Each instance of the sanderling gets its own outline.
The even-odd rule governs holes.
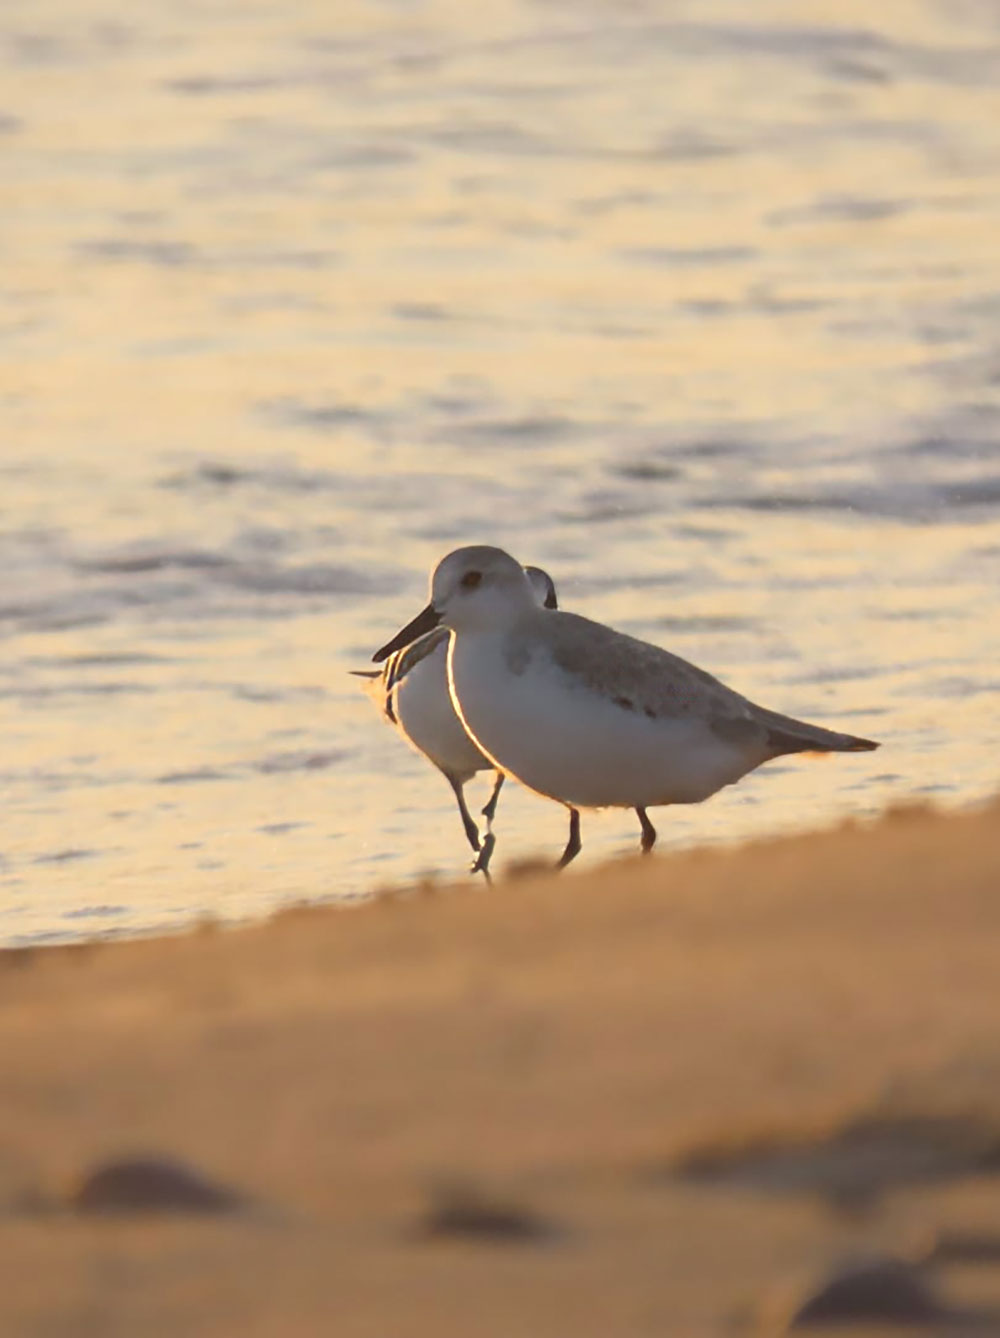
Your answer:
[[[464,786],[477,771],[495,769],[467,734],[452,705],[449,690],[447,660],[448,629],[442,625],[407,643],[397,638],[382,671],[351,671],[368,680],[367,689],[381,712],[417,750],[424,754],[444,775],[454,792],[467,839],[477,857],[471,869],[489,877],[488,868],[495,844],[492,824],[505,775],[497,768],[494,789],[482,813],[488,824],[483,842],[465,801]],[[546,572],[536,567],[524,568],[531,599],[539,607],[550,611],[558,608],[554,584]]]
[[[570,813],[569,839],[557,867],[566,866],[580,850],[579,808],[621,807],[634,809],[641,824],[641,850],[648,854],[657,838],[646,809],[658,805],[700,802],[770,759],[796,752],[867,751],[879,746],[872,741],[808,724],[757,706],[703,670],[660,648],[569,612],[541,613],[520,565],[504,551],[486,545],[460,548],[441,560],[433,573],[429,606],[373,657],[377,662],[440,624],[451,630],[448,667],[452,697],[467,732],[498,771],[563,804]]]

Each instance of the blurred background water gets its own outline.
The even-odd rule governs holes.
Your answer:
[[[965,803],[996,788],[1000,745],[1000,7],[992,0],[813,0],[573,0],[328,2],[38,0],[0,15],[0,636],[0,940],[22,943],[258,914],[289,900],[352,897],[429,872],[462,873],[468,857],[447,784],[382,724],[347,673],[424,603],[427,568],[456,544],[491,540],[552,571],[565,605],[670,647],[772,707],[883,739],[878,755],[773,764],[701,807],[659,811],[662,844],[730,840],[870,813],[910,796]],[[562,849],[563,811],[509,785],[500,809],[498,860]],[[587,858],[634,848],[633,816],[614,812],[585,820]]]

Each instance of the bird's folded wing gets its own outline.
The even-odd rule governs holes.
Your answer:
[[[664,649],[570,613],[547,613],[544,640],[554,661],[571,680],[625,708],[639,712],[652,719],[696,717],[710,721],[714,718],[755,723],[750,702],[705,671]]]
[[[414,667],[430,654],[451,635],[447,627],[438,627],[391,655],[384,666],[386,690],[390,691],[406,677]]]

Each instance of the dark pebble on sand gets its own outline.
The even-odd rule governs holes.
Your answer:
[[[500,1243],[531,1243],[553,1238],[558,1232],[554,1225],[527,1208],[491,1197],[474,1186],[452,1185],[434,1190],[431,1202],[418,1223],[418,1234],[424,1238],[446,1239],[466,1239]]]
[[[856,1323],[920,1326],[936,1324],[956,1318],[956,1312],[942,1301],[917,1266],[892,1257],[876,1255],[846,1262],[837,1267],[796,1306],[787,1325],[788,1330],[825,1325]]]
[[[227,1187],[216,1184],[192,1168],[170,1159],[150,1157],[107,1161],[88,1172],[69,1198],[69,1205],[74,1211],[85,1214],[227,1213],[236,1211],[245,1204],[242,1198]]]

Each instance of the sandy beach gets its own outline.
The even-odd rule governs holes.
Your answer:
[[[989,1260],[1000,1231],[1000,805],[961,815],[902,809],[877,822],[733,849],[618,862],[577,876],[534,875],[387,897],[356,908],[296,910],[242,931],[205,928],[180,937],[7,952],[0,959],[3,1091],[0,1151],[0,1333],[43,1338],[389,1336],[599,1338],[780,1331],[791,1306],[845,1254],[877,1250],[925,1260],[929,1283],[981,1333],[1000,1297],[1000,1263]],[[216,1211],[157,1212],[140,1175],[124,1198],[114,1176],[88,1181],[96,1170],[133,1157],[169,1159],[227,1193]],[[947,1261],[956,1233],[975,1233],[986,1262]]]

